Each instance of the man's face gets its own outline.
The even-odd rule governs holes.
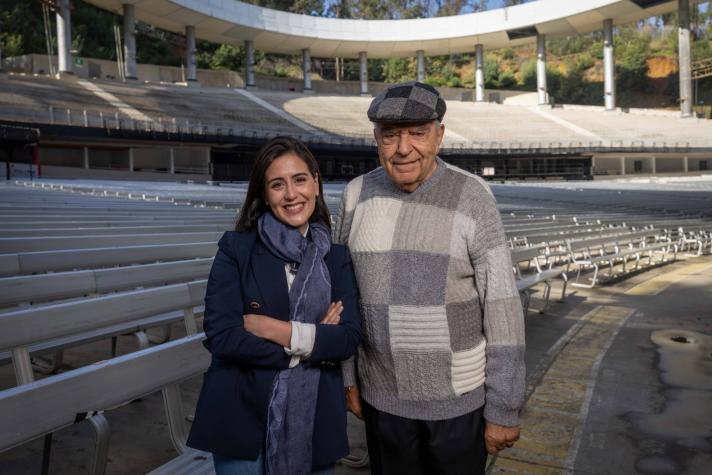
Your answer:
[[[435,158],[438,152],[444,133],[444,126],[436,121],[408,124],[382,123],[376,124],[374,131],[375,138],[378,146],[379,159],[381,164],[393,182],[403,191],[412,192],[425,180],[430,177],[436,168]]]

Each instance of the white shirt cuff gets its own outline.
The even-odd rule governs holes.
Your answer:
[[[295,356],[303,359],[310,357],[315,341],[315,332],[316,328],[315,324],[301,323],[302,322],[291,321],[292,329],[290,345],[290,349],[285,347],[285,352],[289,355],[294,357]]]

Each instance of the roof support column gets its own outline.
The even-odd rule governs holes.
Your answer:
[[[245,75],[245,87],[248,88],[255,87],[254,68],[254,42],[251,40],[246,40],[245,43],[246,58]]]
[[[186,74],[186,82],[193,82],[197,81],[196,56],[195,26],[186,26],[185,29],[186,47],[185,52]]]
[[[692,117],[692,84],[691,75],[690,42],[689,7],[689,0],[678,0],[679,18],[678,41],[679,75],[680,99],[681,113],[682,117]]]
[[[485,87],[484,80],[484,60],[483,45],[478,43],[475,47],[476,55],[475,82],[475,102],[484,102],[484,91]]]
[[[604,100],[605,110],[612,111],[616,109],[615,86],[615,67],[614,52],[613,29],[613,22],[611,18],[603,21],[604,39],[603,57],[604,61]]]
[[[126,79],[137,79],[136,50],[135,23],[135,9],[133,4],[123,4],[124,50],[125,74]]]
[[[58,8],[56,13],[57,31],[58,61],[58,69],[59,73],[72,74],[73,70],[71,48],[71,23],[70,0],[60,0],[56,3]]]
[[[537,34],[537,80],[538,102],[539,105],[544,105],[548,104],[546,69],[546,46],[545,35],[541,34]]]
[[[359,53],[359,67],[360,89],[360,94],[363,96],[368,95],[368,80],[367,57],[367,52],[363,51]]]
[[[416,77],[417,81],[421,82],[425,82],[425,64],[424,51],[419,49],[416,53]]]
[[[310,49],[306,48],[302,49],[302,53],[303,59],[302,63],[303,71],[303,92],[312,92],[310,72],[311,74],[311,64]]]

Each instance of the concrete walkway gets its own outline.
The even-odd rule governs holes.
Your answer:
[[[516,445],[488,462],[488,473],[543,474],[674,474],[707,475],[712,467],[712,279],[712,255],[653,269],[611,286],[590,290],[575,289],[565,302],[552,306],[547,314],[530,313],[527,317],[527,347],[528,399],[522,415],[522,437]],[[351,418],[352,443],[359,454],[364,444],[361,425]],[[339,475],[370,473],[368,469],[353,469],[340,466],[335,473]]]

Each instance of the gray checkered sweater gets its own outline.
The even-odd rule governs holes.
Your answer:
[[[345,385],[355,385],[357,369],[361,394],[366,401],[379,410],[411,419],[438,420],[456,417],[485,406],[484,415],[487,420],[505,426],[516,426],[525,388],[523,313],[501,220],[489,187],[479,178],[438,159],[436,171],[412,193],[403,192],[394,185],[381,167],[350,182],[344,191],[335,239],[350,246],[361,297],[363,331],[354,369],[353,359],[343,364]]]

